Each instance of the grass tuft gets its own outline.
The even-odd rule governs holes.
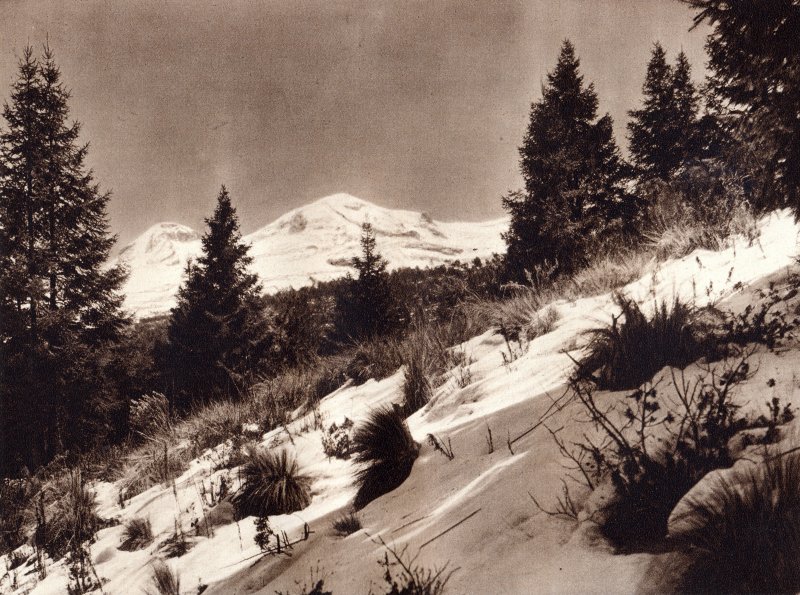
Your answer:
[[[276,454],[263,448],[247,448],[242,472],[243,484],[234,497],[234,504],[240,517],[251,516],[265,517],[280,514],[288,514],[305,508],[310,504],[311,498],[310,492],[311,478],[300,473],[296,460],[283,450]]]
[[[348,536],[358,531],[362,528],[362,524],[355,512],[352,511],[340,517],[333,522],[333,528],[337,535],[342,536]]]
[[[180,595],[180,577],[168,564],[160,559],[152,564],[152,575],[151,582],[156,591],[148,591],[148,595]]]
[[[444,329],[439,324],[430,324],[418,323],[406,339],[402,342],[401,351],[402,363],[404,367],[403,383],[402,387],[404,400],[403,405],[404,412],[407,417],[421,409],[429,402],[436,384],[445,368],[449,357]]]
[[[681,592],[758,593],[794,593],[800,590],[800,478],[800,457],[792,455],[772,460],[728,480],[723,479],[712,485],[710,492],[688,502],[689,510],[679,519],[690,526],[679,538],[680,546],[688,550],[691,561],[682,579]]]
[[[706,353],[703,343],[697,336],[695,310],[676,298],[670,307],[666,302],[656,304],[653,316],[649,318],[644,314],[637,303],[621,294],[617,294],[614,299],[622,311],[620,316],[614,317],[611,326],[592,331],[587,355],[579,364],[577,373],[579,377],[592,379],[600,388],[614,390],[635,389],[665,366],[684,367]]]
[[[141,518],[133,518],[125,523],[122,536],[123,540],[118,549],[125,551],[133,551],[141,549],[145,547],[151,543],[153,539],[152,527],[149,519]]]
[[[73,546],[92,540],[102,521],[95,511],[97,506],[95,495],[82,480],[80,472],[75,472],[61,478],[46,487],[50,493],[44,496],[48,500],[52,499],[53,504],[39,513],[40,518],[34,538],[35,543],[54,559],[62,558]]]
[[[374,410],[356,430],[353,439],[353,449],[356,454],[355,459],[361,466],[356,475],[357,492],[354,503],[355,509],[360,509],[376,498],[398,487],[409,475],[415,460],[419,453],[419,445],[415,442],[401,413],[396,407],[389,406]]]

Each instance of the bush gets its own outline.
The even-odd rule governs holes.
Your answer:
[[[30,501],[33,497],[33,486],[30,481],[23,479],[0,479],[0,555],[15,549],[25,541],[25,525],[28,518],[27,508]]]
[[[354,503],[356,509],[360,509],[376,498],[398,487],[410,474],[413,464],[419,452],[419,446],[413,439],[398,407],[388,406],[373,411],[363,423],[356,429],[353,439],[353,449],[356,454],[355,461],[362,466],[356,473],[356,482],[358,489]]]
[[[571,451],[563,442],[557,442],[562,452],[577,466],[590,488],[594,488],[599,480],[609,478],[615,492],[597,520],[602,534],[617,547],[626,550],[645,548],[663,538],[667,530],[667,521],[676,504],[708,471],[729,466],[733,463],[728,447],[732,437],[746,426],[746,420],[738,414],[739,407],[732,403],[732,390],[748,377],[747,352],[739,360],[723,362],[721,374],[711,369],[693,384],[673,375],[675,397],[671,400],[661,397],[654,386],[643,386],[627,396],[621,409],[599,404],[593,392],[592,382],[574,380],[571,385],[576,399],[581,403],[600,436],[599,442],[594,442],[584,433],[584,443],[577,444],[578,452]]]
[[[681,592],[758,593],[793,593],[800,590],[800,457],[792,455],[768,461],[759,468],[752,468],[727,480],[721,478],[711,486],[711,492],[688,501],[688,511],[679,519],[689,527],[679,538],[679,546],[689,552],[690,563],[682,579]]]
[[[362,524],[355,512],[352,511],[340,517],[333,522],[333,528],[337,535],[342,536],[348,536],[358,531],[362,528]]]
[[[163,561],[159,560],[152,564],[152,577],[151,581],[156,591],[148,591],[148,595],[180,595],[180,577],[170,566]]]
[[[262,448],[249,448],[246,453],[246,459],[242,469],[243,483],[234,498],[234,504],[240,517],[251,516],[266,517],[271,515],[286,514],[301,510],[309,505],[311,501],[310,489],[311,479],[307,476],[300,473],[295,458],[290,458],[286,450],[282,450],[278,455]]]
[[[149,519],[139,518],[133,518],[125,523],[122,536],[123,540],[118,549],[125,551],[134,551],[144,548],[152,542],[153,538],[152,528]]]
[[[611,326],[592,331],[587,356],[578,364],[577,377],[592,379],[600,388],[615,390],[636,388],[667,365],[682,368],[709,352],[705,341],[698,338],[699,330],[695,311],[675,298],[670,308],[666,302],[654,305],[654,314],[650,319],[643,313],[637,303],[621,294],[616,294],[615,301],[622,311],[620,315],[613,317]]]
[[[78,547],[85,542],[93,540],[97,530],[102,525],[102,521],[96,513],[96,505],[95,494],[83,483],[80,472],[71,472],[68,476],[62,477],[46,487],[47,494],[42,494],[37,513],[37,527],[34,536],[34,543],[46,552],[54,559],[59,559],[72,549]],[[45,509],[44,499],[52,500],[53,504]]]
[[[339,425],[333,423],[321,437],[324,454],[328,457],[333,457],[343,459],[349,458],[352,446],[351,429],[354,424],[348,417]]]
[[[132,401],[130,406],[129,421],[130,429],[133,434],[144,439],[152,439],[160,435],[166,435],[171,428],[171,420],[169,410],[169,402],[163,394],[156,392],[152,392]]]

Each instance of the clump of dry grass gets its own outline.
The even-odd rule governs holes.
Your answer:
[[[188,445],[165,440],[160,444],[153,442],[135,450],[128,454],[119,481],[120,491],[124,498],[132,498],[153,486],[167,483],[180,475],[188,468],[188,464],[193,457]]]
[[[726,248],[735,237],[741,237],[749,244],[753,243],[759,236],[758,215],[744,200],[729,200],[727,205],[719,204],[714,209],[703,212],[672,196],[659,196],[651,208],[648,217],[648,228],[644,231],[645,246],[647,250],[653,252],[659,260],[682,257],[697,249],[720,250]]]
[[[358,531],[362,528],[362,523],[355,512],[352,511],[343,515],[335,520],[332,526],[337,535],[342,536],[348,536]]]
[[[347,355],[346,373],[357,384],[361,384],[370,379],[380,380],[393,374],[402,366],[401,340],[393,338],[378,338],[368,339],[355,345]]]
[[[133,551],[141,549],[150,544],[153,540],[152,526],[148,518],[133,518],[125,523],[122,536],[123,540],[118,549],[125,551]]]
[[[410,415],[425,406],[429,401],[439,377],[443,371],[448,359],[447,345],[442,340],[439,325],[426,325],[419,323],[402,343],[402,360],[404,368],[402,389],[404,398],[403,407],[405,415]]]
[[[357,427],[353,437],[353,449],[356,454],[355,460],[362,466],[356,473],[356,482],[358,489],[354,503],[355,509],[360,509],[376,498],[398,487],[408,476],[419,453],[419,445],[415,442],[399,409],[390,405],[373,411],[361,425]]]
[[[169,402],[163,394],[156,392],[152,392],[132,401],[129,414],[129,425],[132,433],[142,439],[149,440],[155,437],[169,432],[172,422],[169,409]]]
[[[591,265],[575,274],[569,282],[572,287],[570,293],[577,296],[586,297],[602,294],[619,289],[632,282],[641,278],[652,260],[651,254],[645,250],[628,250],[605,255],[594,261]]]
[[[40,499],[53,502],[49,507],[41,506],[38,514],[37,527],[34,537],[34,543],[55,559],[61,558],[71,549],[93,539],[102,522],[96,511],[97,506],[94,492],[83,482],[80,471],[75,471],[46,485],[47,494],[42,493]]]
[[[587,354],[578,367],[577,376],[592,379],[600,388],[616,390],[637,388],[665,366],[684,367],[704,354],[704,344],[698,332],[696,310],[676,299],[670,306],[665,302],[656,305],[652,317],[647,317],[636,302],[619,293],[614,299],[621,310],[621,314],[615,318],[610,326],[593,330]]]
[[[243,483],[239,491],[234,497],[234,503],[240,518],[251,515],[262,517],[280,514],[287,514],[306,508],[311,502],[310,486],[312,478],[300,473],[297,461],[284,450],[277,454],[264,449],[251,447],[247,450],[242,472]]]
[[[681,548],[688,552],[690,561],[680,584],[680,592],[757,593],[793,593],[800,590],[800,477],[800,458],[795,454],[774,459],[727,480],[721,479],[713,485],[710,493],[690,500],[688,510],[681,518],[682,525],[689,528],[678,537]]]
[[[147,591],[148,595],[180,595],[180,576],[168,564],[161,560],[158,560],[152,564],[152,574],[151,581],[154,591],[151,590]]]

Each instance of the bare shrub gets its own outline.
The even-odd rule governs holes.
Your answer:
[[[348,417],[340,424],[333,423],[321,436],[323,451],[327,457],[331,457],[343,459],[348,459],[351,453],[352,445],[352,439],[351,434],[354,423]]]
[[[377,538],[386,550],[383,559],[378,562],[384,571],[384,579],[386,586],[385,595],[440,595],[444,593],[446,586],[456,569],[448,571],[448,564],[441,568],[428,569],[417,562],[419,554],[409,557],[407,547],[397,550],[387,545],[382,538]]]
[[[732,393],[736,386],[747,378],[749,370],[747,362],[750,352],[745,352],[737,359],[723,361],[720,370],[709,368],[695,383],[687,382],[683,375],[673,375],[674,400],[668,400],[660,396],[656,386],[648,385],[639,388],[627,396],[621,409],[601,405],[594,394],[592,382],[572,381],[572,391],[588,415],[588,421],[599,431],[599,443],[587,438],[578,445],[578,452],[569,454],[592,489],[601,478],[609,478],[615,489],[615,496],[605,507],[599,520],[601,532],[616,546],[627,550],[642,548],[663,538],[666,533],[668,518],[675,505],[705,474],[714,469],[730,466],[733,462],[728,447],[731,438],[747,425],[738,408],[732,401]],[[564,443],[558,443],[564,453]]]
[[[353,439],[353,449],[356,454],[355,461],[362,466],[356,473],[356,482],[358,489],[354,503],[355,509],[360,509],[376,498],[398,487],[410,474],[413,464],[419,453],[419,446],[414,440],[402,415],[396,407],[389,406],[374,410],[361,425],[357,427]]]
[[[240,517],[251,516],[266,517],[271,515],[288,514],[305,508],[311,503],[310,487],[312,479],[300,473],[296,460],[284,449],[277,454],[261,448],[249,448],[246,452],[246,458],[242,470],[243,484],[234,497],[234,504]]]

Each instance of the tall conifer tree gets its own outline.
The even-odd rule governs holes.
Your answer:
[[[612,119],[607,114],[596,121],[598,101],[592,83],[585,87],[573,45],[565,40],[555,70],[548,75],[541,99],[532,105],[529,125],[520,152],[525,191],[508,194],[503,200],[503,207],[512,215],[509,230],[504,236],[507,246],[506,263],[509,277],[524,281],[526,272],[541,266],[559,272],[571,272],[586,262],[591,247],[627,230],[634,216],[636,207],[634,199],[623,190],[629,173],[613,138]]]
[[[790,206],[800,214],[800,53],[798,43],[800,27],[800,3],[796,0],[772,0],[768,2],[717,0],[683,0],[697,9],[696,23],[706,22],[713,28],[706,43],[712,75],[709,79],[710,89],[726,110],[729,129],[744,143],[743,150],[757,159],[760,171],[757,190],[752,198],[761,207]]]
[[[227,190],[222,186],[213,215],[206,219],[207,230],[202,239],[202,256],[187,265],[183,283],[179,290],[177,305],[171,310],[166,351],[169,388],[178,406],[184,408],[196,401],[222,396],[235,397],[264,363],[264,357],[269,346],[268,324],[263,312],[262,288],[256,276],[247,270],[253,259],[248,254],[249,247],[241,241],[238,219]]]
[[[0,219],[0,251],[4,265],[0,271],[0,331],[3,354],[2,397],[4,439],[8,442],[6,470],[18,463],[36,466],[66,448],[80,447],[107,422],[111,397],[104,388],[100,352],[108,342],[116,341],[128,320],[120,310],[122,297],[118,292],[125,275],[119,267],[104,267],[116,238],[109,234],[106,209],[110,194],[101,193],[85,163],[88,148],[78,144],[80,124],[68,121],[70,93],[64,88],[59,70],[48,47],[39,61],[27,47],[20,61],[18,78],[12,86],[10,102],[3,107],[6,128],[0,134]]]
[[[642,108],[628,112],[631,118],[628,124],[631,157],[643,178],[656,178],[667,181],[683,165],[699,156],[698,145],[699,140],[698,123],[699,97],[691,78],[691,67],[684,52],[680,52],[674,67],[668,66],[666,54],[660,44],[656,43],[652,51],[643,88],[644,99]]]

